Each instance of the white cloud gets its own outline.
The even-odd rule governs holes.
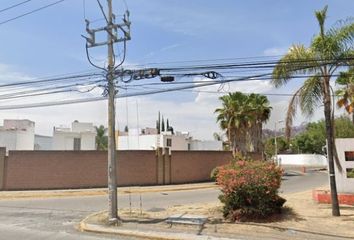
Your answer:
[[[218,92],[219,90],[220,94],[222,94],[226,92],[230,92],[239,91],[245,93],[264,93],[269,91],[274,88],[273,87],[270,83],[269,81],[261,80],[253,80],[249,81],[232,82],[221,85],[213,85],[200,88],[196,88],[196,92],[198,92],[195,102],[200,103],[207,101],[211,102],[209,101],[215,102],[215,98],[217,101],[217,95],[209,92]],[[205,79],[195,78],[198,80],[207,81],[211,79]],[[202,90],[199,93],[198,90]]]
[[[263,51],[263,55],[268,56],[276,56],[283,55],[288,52],[288,47],[273,47],[271,48],[266,49]]]
[[[6,64],[0,63],[0,82],[1,84],[14,82],[30,80],[34,78],[15,70],[14,67],[11,66]]]

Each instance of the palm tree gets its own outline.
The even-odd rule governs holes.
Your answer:
[[[232,148],[233,155],[236,156],[236,153],[239,151],[244,153],[247,152],[247,145],[246,143],[248,130],[253,122],[254,117],[251,113],[251,107],[248,100],[248,96],[239,92],[234,92],[219,98],[222,102],[222,107],[215,110],[218,115],[216,120],[219,122],[221,130],[226,130],[226,134],[228,139],[229,144]]]
[[[336,90],[336,94],[339,98],[337,102],[337,106],[340,107],[344,107],[348,114],[352,114],[352,121],[354,125],[354,67],[352,67],[346,72],[341,72],[339,77],[336,79],[336,83],[344,87],[341,87],[343,88]]]
[[[267,97],[263,95],[253,93],[249,95],[249,100],[253,109],[254,121],[253,125],[251,129],[251,136],[252,134],[251,141],[255,152],[259,152],[257,153],[263,152],[262,133],[263,123],[267,122],[269,119],[272,108]]]
[[[97,126],[95,127],[96,131],[96,150],[107,150],[108,144],[108,137],[106,135],[106,131],[107,129],[102,125],[101,124],[98,128]]]
[[[292,46],[289,50],[287,54],[280,59],[273,71],[273,78],[272,83],[277,87],[283,86],[296,74],[312,74],[305,81],[302,87],[296,91],[289,104],[286,120],[286,132],[289,138],[291,128],[297,105],[299,103],[302,112],[309,116],[311,116],[316,108],[323,103],[326,127],[326,137],[327,141],[331,195],[332,205],[332,215],[336,216],[340,215],[336,188],[333,156],[335,151],[334,146],[333,120],[330,81],[336,71],[342,66],[348,66],[348,59],[353,57],[351,50],[353,48],[352,43],[354,35],[354,23],[350,22],[342,22],[340,26],[334,27],[325,32],[325,23],[327,12],[327,5],[323,10],[314,12],[316,16],[320,29],[319,34],[314,37],[308,48],[301,44]],[[337,161],[338,168],[341,168]]]

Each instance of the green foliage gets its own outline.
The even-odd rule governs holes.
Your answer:
[[[290,131],[297,107],[298,106],[305,115],[311,116],[316,108],[324,104],[326,112],[331,112],[331,104],[325,104],[324,99],[330,98],[329,84],[331,79],[334,75],[340,66],[350,66],[352,65],[349,59],[352,59],[354,55],[353,47],[354,33],[354,23],[352,18],[347,21],[343,21],[328,30],[325,29],[325,23],[327,15],[327,6],[315,13],[320,29],[319,33],[313,37],[312,41],[308,47],[301,44],[293,45],[285,55],[279,61],[273,71],[273,78],[272,82],[275,87],[280,87],[288,83],[288,81],[298,74],[311,75],[295,93],[289,104],[288,110],[286,116],[286,131],[287,137],[290,137]],[[328,113],[325,117],[328,124],[327,133],[331,132],[333,124]],[[325,65],[323,59],[336,59],[333,61],[328,61]],[[343,70],[346,71],[349,67],[344,67]],[[345,101],[342,105],[346,106]]]
[[[347,177],[350,178],[354,178],[354,169],[351,169],[351,171],[347,172]]]
[[[294,137],[291,144],[292,144],[292,148],[295,152],[297,150],[296,149],[302,153],[313,153],[322,154],[323,152],[322,148],[324,147],[326,143],[325,130],[325,124],[324,120],[320,120],[322,121],[311,123],[309,123],[306,129],[306,131]]]
[[[98,128],[97,126],[95,127],[96,131],[96,139],[95,137],[96,143],[96,150],[107,150],[108,146],[108,137],[106,135],[106,128],[102,125],[101,124]]]
[[[266,140],[264,144],[264,152],[266,156],[267,159],[270,159],[275,153],[275,140],[274,138],[270,138]],[[277,139],[277,152],[280,153],[286,151],[288,148],[289,150],[289,145],[285,137],[283,136],[278,136]]]
[[[309,123],[306,129],[306,131],[296,136],[292,139],[291,144],[293,152],[310,153],[324,154],[322,149],[326,144],[325,120],[321,120],[317,122]],[[342,116],[335,119],[334,123],[335,129],[335,138],[350,138],[354,137],[354,125],[348,117]]]
[[[349,117],[343,116],[340,117],[336,119],[335,120],[335,136],[338,138],[353,138],[354,136],[354,125]]]
[[[217,120],[222,130],[226,130],[226,134],[229,144],[232,148],[234,155],[237,151],[246,152],[250,150],[250,144],[257,151],[260,145],[256,140],[261,141],[262,123],[266,122],[269,119],[271,110],[267,97],[259,94],[244,94],[240,92],[234,92],[219,98],[222,102],[222,107],[215,110],[218,115]]]
[[[211,181],[214,181],[214,183],[217,179],[217,175],[219,174],[219,167],[215,167],[214,170],[213,168],[210,174],[210,177]]]
[[[354,107],[354,67],[352,67],[346,72],[341,72],[340,75],[336,80],[336,84],[340,85],[342,87],[336,91],[336,95],[338,96],[337,105],[338,107],[343,108],[349,113],[353,113]],[[351,64],[354,64],[354,60],[353,63]]]
[[[232,221],[239,221],[260,219],[269,217],[273,214],[281,212],[281,209],[286,200],[278,196],[278,190],[280,186],[283,171],[273,163],[262,161],[247,161],[241,160],[218,168],[217,182],[221,189],[222,193],[219,197],[220,201],[224,204],[223,211],[224,217]]]

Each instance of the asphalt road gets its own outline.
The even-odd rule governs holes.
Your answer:
[[[5,239],[72,239],[117,239],[117,237],[84,233],[77,232],[74,227],[80,220],[91,213],[106,209],[107,205],[107,196],[92,196],[88,197],[74,197],[56,198],[38,199],[0,200],[0,240]],[[220,191],[213,189],[204,189],[202,190],[196,190],[169,192],[163,192],[147,193],[141,194],[142,206],[145,210],[152,210],[158,208],[166,208],[170,206],[201,202],[215,202]],[[303,176],[289,172],[284,176],[280,192],[287,193],[298,192],[307,190],[327,184],[327,174],[319,172],[310,172]],[[130,201],[133,208],[139,208],[140,204],[140,194],[124,195],[118,196],[119,208],[128,208]],[[133,239],[124,237],[118,239]]]

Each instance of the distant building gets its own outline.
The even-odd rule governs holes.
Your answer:
[[[34,150],[34,133],[35,123],[27,119],[21,120],[5,119],[3,125],[4,126],[0,126],[0,147],[6,147],[7,151],[12,150]]]
[[[53,146],[53,137],[49,136],[47,136],[39,135],[35,134],[34,139],[34,150],[52,150]]]
[[[54,127],[53,132],[53,145],[52,150],[95,150],[95,142],[96,132],[94,127],[92,123],[87,123],[75,121],[72,124],[71,128],[63,127]]]
[[[129,133],[117,131],[116,133],[117,145],[117,150],[151,150],[155,149],[159,147],[167,147],[173,150],[223,150],[221,141],[207,141],[195,140],[190,136],[189,132],[177,132],[173,135],[171,131],[167,131],[157,134],[157,130],[153,128],[148,128],[144,129],[129,129]]]

